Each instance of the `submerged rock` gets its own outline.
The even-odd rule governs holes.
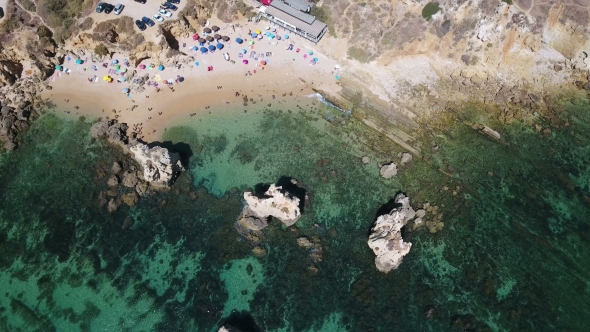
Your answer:
[[[410,205],[409,198],[402,194],[398,194],[395,198],[395,202],[401,206],[395,208],[388,214],[379,216],[372,229],[369,237],[368,244],[375,254],[375,264],[378,270],[382,272],[387,273],[397,268],[402,262],[403,257],[408,254],[412,245],[410,242],[404,242],[402,237],[401,230],[406,224],[410,220],[414,218],[416,214]]]
[[[299,198],[294,196],[289,193],[282,190],[282,187],[271,184],[268,190],[260,197],[250,192],[244,192],[244,198],[248,205],[246,210],[247,214],[242,214],[243,217],[254,217],[262,222],[259,229],[266,227],[266,220],[270,215],[280,220],[284,225],[288,227],[296,223],[301,215],[299,207],[300,202]]]
[[[394,162],[390,162],[390,163],[383,165],[380,170],[380,176],[386,179],[389,179],[397,175],[397,166]]]

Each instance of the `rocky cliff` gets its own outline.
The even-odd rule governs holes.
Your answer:
[[[404,256],[409,253],[412,243],[403,241],[401,230],[407,222],[414,218],[416,214],[410,205],[410,199],[403,194],[399,194],[394,198],[397,205],[390,213],[379,216],[373,226],[369,237],[368,244],[375,254],[375,265],[379,271],[386,273],[398,268],[401,263]]]

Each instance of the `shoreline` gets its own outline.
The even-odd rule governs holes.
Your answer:
[[[190,39],[179,39],[179,45],[185,54],[179,57],[180,68],[165,66],[164,71],[140,69],[151,64],[159,65],[157,60],[148,58],[137,64],[125,66],[125,61],[128,57],[122,54],[115,54],[108,60],[75,64],[73,55],[67,55],[71,58],[62,66],[69,69],[69,74],[57,71],[45,81],[52,87],[41,92],[41,98],[52,102],[58,110],[69,114],[91,118],[116,118],[130,126],[139,125],[143,128],[141,138],[148,141],[160,139],[161,128],[186,116],[199,116],[210,110],[223,108],[228,106],[246,109],[253,106],[254,102],[274,107],[295,98],[304,98],[319,89],[336,93],[340,88],[334,73],[338,63],[298,36],[280,40],[263,38],[251,45],[245,39],[242,45],[236,43],[235,38],[244,36],[244,29],[267,31],[264,22],[246,24],[236,31],[227,27],[219,32],[231,38],[224,48],[213,53],[201,54],[190,50],[199,43]],[[112,74],[114,67],[111,59],[118,59],[120,67],[127,69],[126,82],[115,83],[120,76]],[[159,93],[154,86],[143,85],[139,88],[133,80],[146,76],[151,83],[158,82]],[[174,82],[170,90],[163,84],[164,80],[172,80],[179,76],[185,79],[182,83]],[[250,57],[250,52],[263,53],[267,56],[254,59]],[[114,78],[113,83],[107,83],[102,79],[106,74]],[[227,52],[235,63],[225,60],[223,56]],[[312,58],[319,58],[314,66],[309,64]],[[129,96],[122,92],[125,87],[130,89]],[[244,49],[247,53],[241,58],[237,57]],[[89,82],[88,78],[97,77],[97,82]],[[108,63],[108,67],[103,69],[102,63]],[[287,49],[290,44],[294,45],[291,51]],[[263,67],[261,60],[268,61]],[[213,71],[208,71],[209,66],[213,67]],[[242,60],[249,60],[245,65]]]

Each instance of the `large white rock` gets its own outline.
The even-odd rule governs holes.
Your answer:
[[[393,209],[389,214],[379,216],[372,229],[369,237],[368,244],[375,254],[375,264],[378,270],[382,272],[387,273],[397,268],[402,262],[403,257],[410,252],[412,244],[409,242],[404,242],[401,233],[401,229],[410,220],[414,218],[416,214],[410,205],[409,198],[402,194],[398,194],[394,200],[402,206]]]
[[[292,225],[299,219],[301,215],[299,207],[300,202],[299,198],[283,192],[281,187],[274,184],[271,184],[269,189],[265,193],[263,197],[258,197],[250,192],[245,192],[244,197],[252,214],[256,217],[262,220],[271,216],[272,216],[278,219],[287,227]]]
[[[386,164],[381,167],[380,172],[381,177],[386,178],[384,179],[389,179],[397,175],[397,165],[393,162],[389,162],[391,163]]]
[[[144,179],[154,185],[165,187],[170,185],[177,173],[184,170],[178,153],[171,152],[162,147],[155,147],[149,148],[146,144],[138,143],[128,148],[132,156],[140,165],[143,171]]]

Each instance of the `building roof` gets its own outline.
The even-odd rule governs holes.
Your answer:
[[[260,11],[264,12],[274,17],[290,24],[314,36],[318,37],[327,26],[326,24],[318,20],[314,17],[310,15],[313,19],[311,24],[304,21],[298,18],[276,8],[272,6],[267,7],[263,6],[260,9]],[[271,4],[273,4],[280,1],[275,1]]]
[[[308,24],[312,24],[314,22],[315,18],[315,17],[306,13],[304,13],[288,5],[281,1],[273,1],[270,5],[271,8],[275,8],[292,16]]]
[[[295,8],[301,11],[307,11],[307,8],[310,7],[310,8],[313,7],[313,3],[309,1],[305,0],[282,0],[290,6]]]

